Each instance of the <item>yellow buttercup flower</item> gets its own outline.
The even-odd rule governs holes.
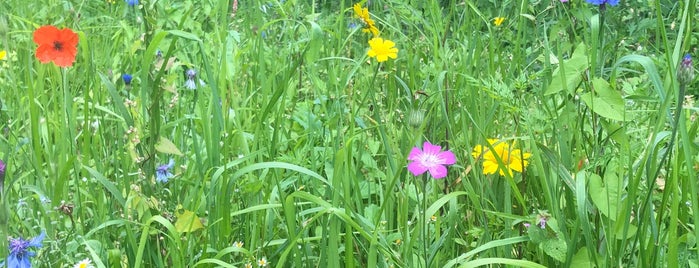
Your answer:
[[[504,22],[505,18],[503,17],[498,17],[494,18],[494,24],[495,26],[499,26]]]
[[[3,60],[4,59],[6,55],[6,51],[5,50],[1,50],[0,53],[0,60]]]
[[[397,58],[397,54],[398,50],[395,46],[395,43],[389,40],[384,40],[383,38],[375,37],[368,41],[369,45],[370,45],[370,49],[367,53],[369,57],[375,57],[378,62],[382,62],[387,61],[389,57],[395,59]]]
[[[517,149],[512,149],[508,143],[495,139],[487,139],[488,143],[492,146],[493,150],[492,151],[486,146],[478,145],[473,148],[472,156],[477,159],[482,157],[483,161],[483,174],[493,174],[498,170],[500,175],[504,176],[506,171],[511,177],[514,171],[521,173],[528,164],[527,158],[531,157],[531,153],[524,153]],[[503,166],[499,165],[498,157],[502,160]]]

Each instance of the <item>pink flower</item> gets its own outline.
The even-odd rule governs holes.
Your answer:
[[[446,177],[447,173],[446,165],[451,165],[455,163],[456,159],[453,153],[448,151],[441,152],[441,146],[435,145],[428,142],[424,142],[422,151],[419,147],[414,147],[409,154],[407,160],[413,161],[408,164],[407,168],[413,175],[417,176],[422,174],[429,170],[431,176],[436,179],[440,179]]]

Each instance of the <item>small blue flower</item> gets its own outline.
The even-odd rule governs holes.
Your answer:
[[[610,6],[614,6],[618,5],[619,1],[620,0],[585,0],[589,3],[595,5],[600,5],[609,4]]]
[[[131,7],[133,7],[139,4],[139,1],[137,0],[125,0],[127,4]]]
[[[160,166],[156,168],[156,181],[159,182],[163,183],[167,183],[170,178],[174,177],[174,176],[170,171],[174,166],[174,160],[170,159],[168,163]]]
[[[185,73],[186,77],[185,87],[192,90],[197,88],[196,84],[195,80],[196,81],[197,74],[196,70],[192,69],[188,69]]]
[[[126,73],[122,75],[122,78],[125,84],[125,85],[130,86],[132,79],[132,75],[128,74],[127,75]]]
[[[10,253],[7,258],[6,263],[8,268],[31,268],[30,258],[36,255],[36,253],[27,250],[31,247],[38,248],[42,248],[42,242],[46,235],[46,233],[42,231],[40,235],[29,240],[25,240],[21,238],[16,238],[10,239],[9,244],[9,249]]]

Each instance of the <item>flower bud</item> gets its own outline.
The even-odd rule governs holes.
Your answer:
[[[408,122],[411,127],[415,128],[419,128],[421,127],[424,120],[424,113],[423,111],[419,109],[414,109],[416,110],[411,110],[409,113]]]
[[[681,86],[682,85],[686,85],[692,82],[692,81],[695,77],[695,72],[690,54],[686,54],[684,57],[677,70],[677,79]]]

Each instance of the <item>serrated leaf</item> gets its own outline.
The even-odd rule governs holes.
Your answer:
[[[527,232],[531,242],[537,244],[544,242],[547,238],[547,232],[545,229],[541,229],[538,225],[532,225],[527,228]]]
[[[184,155],[183,154],[169,139],[162,137],[161,136],[155,146],[155,149],[159,152],[168,154],[172,154],[180,156]]]
[[[194,212],[185,209],[179,204],[175,213],[177,220],[175,223],[175,228],[179,233],[192,232],[204,228],[204,227],[199,218]]]
[[[606,81],[599,78],[597,78],[592,81],[594,92],[589,92],[581,95],[581,98],[592,111],[603,117],[614,120],[623,121],[624,119],[624,101],[620,93],[612,89]]]
[[[566,258],[567,250],[567,243],[562,239],[558,237],[551,239],[549,239],[540,244],[541,249],[548,255],[556,260],[560,262],[565,262]],[[576,267],[575,265],[571,267]]]
[[[545,92],[544,95],[549,95],[557,93],[564,90],[570,94],[572,94],[581,82],[584,71],[588,68],[588,64],[586,50],[586,46],[581,42],[576,48],[571,58],[562,62],[554,72],[552,79]]]

